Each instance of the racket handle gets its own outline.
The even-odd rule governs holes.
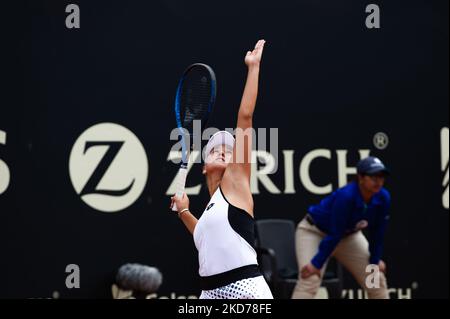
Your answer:
[[[185,186],[187,174],[187,167],[180,167],[180,168],[177,175],[176,192],[175,196],[178,198],[180,198],[182,197],[185,190]],[[174,205],[172,207],[172,211],[177,211],[177,207],[175,202]]]

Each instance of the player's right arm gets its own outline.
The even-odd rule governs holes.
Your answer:
[[[175,202],[176,203],[177,211],[178,211],[178,215],[190,233],[193,234],[196,225],[198,221],[198,220],[190,211],[185,209],[189,209],[189,200],[188,196],[184,193],[183,192],[183,197],[179,198],[175,196],[171,197],[171,203],[170,210]]]

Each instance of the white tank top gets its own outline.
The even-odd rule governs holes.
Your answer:
[[[254,234],[254,219],[245,211],[230,204],[224,196],[220,187],[217,188],[201,217],[196,224],[193,235],[195,244],[198,251],[199,263],[199,275],[203,277],[210,276],[226,272],[243,266],[252,265],[257,265],[257,256],[254,246],[255,237]]]

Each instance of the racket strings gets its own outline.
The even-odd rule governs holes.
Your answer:
[[[181,117],[183,120],[183,127],[189,129],[191,126],[194,120],[202,120],[208,112],[208,109],[211,103],[211,98],[212,84],[210,76],[205,72],[201,72],[201,70],[193,70],[186,78],[183,84],[183,88],[181,94],[181,98],[182,112]]]

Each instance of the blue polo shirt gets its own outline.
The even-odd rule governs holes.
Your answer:
[[[361,195],[357,182],[351,182],[347,186],[340,188],[324,199],[318,205],[314,205],[309,208],[309,213],[313,219],[317,227],[327,235],[320,243],[318,252],[311,261],[314,266],[320,269],[332,253],[342,238],[347,235],[367,227],[369,231],[369,249],[370,255],[369,264],[378,264],[381,258],[383,247],[383,239],[387,223],[389,219],[389,210],[391,201],[389,192],[384,188],[372,197],[370,202],[366,204]]]

